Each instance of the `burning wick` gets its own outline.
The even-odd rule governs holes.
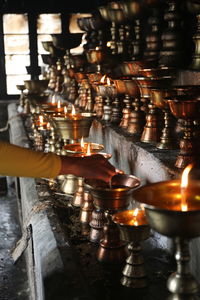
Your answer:
[[[107,47],[111,47],[111,42],[109,40],[107,43]]]
[[[61,104],[60,100],[58,100],[57,107],[59,110],[61,108]]]
[[[56,102],[56,98],[54,94],[52,97],[52,104],[55,104]]]
[[[74,105],[72,105],[72,111],[71,113],[73,116],[77,113],[76,112]]]
[[[133,221],[133,225],[136,226],[138,226],[137,216],[139,211],[139,210],[140,209],[136,208],[133,213],[133,217],[134,217]]]
[[[191,164],[189,164],[184,170],[182,174],[181,181],[181,209],[182,211],[186,211],[188,210],[187,197],[188,178],[189,173],[191,170],[193,165]]]
[[[66,117],[67,112],[67,108],[68,107],[64,106],[64,113]]]
[[[101,78],[100,83],[105,84],[106,82],[106,77],[108,76],[105,75]]]
[[[111,86],[111,82],[110,78],[107,78],[107,85],[110,86]]]
[[[48,122],[46,127],[48,131],[49,130],[51,129],[51,126],[49,122]]]
[[[84,149],[84,140],[82,136],[80,144],[82,149],[83,147]]]
[[[39,121],[41,127],[43,124],[43,116],[41,115],[39,117]]]
[[[86,156],[90,156],[91,154],[91,147],[89,142],[87,146]]]

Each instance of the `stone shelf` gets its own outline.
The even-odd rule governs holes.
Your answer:
[[[143,291],[125,290],[119,286],[119,277],[111,277],[116,273],[99,265],[95,258],[96,245],[91,244],[83,232],[78,221],[79,209],[71,207],[69,195],[60,198],[49,189],[47,182],[41,179],[18,178],[19,197],[18,202],[22,217],[21,226],[23,230],[30,224],[32,229],[32,236],[25,251],[30,285],[30,300],[61,300],[65,299],[72,300],[129,299],[134,296],[143,300],[164,299],[166,294],[166,280],[171,270],[171,261],[173,249],[171,240],[152,231],[151,237],[143,245],[143,250],[150,278],[150,286]],[[177,151],[166,152],[158,151],[152,146],[142,143],[137,140],[133,141],[133,137],[125,135],[122,130],[94,120],[88,140],[104,144],[105,151],[113,154],[111,161],[114,165],[127,173],[139,176],[142,180],[142,184],[170,179],[179,176],[179,172],[173,168]],[[23,119],[17,112],[17,104],[9,104],[8,111],[10,122],[10,141],[20,146],[29,147],[29,143],[23,123]],[[196,278],[200,281],[200,267],[199,258],[200,238],[191,241],[191,268]],[[101,278],[95,278],[96,274],[101,274]]]
[[[178,176],[180,171],[175,169],[174,164],[179,150],[173,150],[169,151],[156,149],[156,147],[152,145],[145,143],[140,142],[138,137],[136,137],[126,134],[124,130],[116,126],[108,125],[105,123],[95,120],[92,125],[90,130],[90,134],[88,139],[94,142],[103,144],[105,147],[105,152],[111,153],[112,157],[110,161],[113,164],[118,168],[121,169],[128,174],[133,174],[141,178],[143,184],[160,181],[167,180],[174,178]]]

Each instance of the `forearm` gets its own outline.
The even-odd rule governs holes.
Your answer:
[[[39,177],[53,178],[57,176],[60,172],[61,166],[61,161],[60,157],[55,154],[51,153],[44,153],[39,151],[35,151],[14,145],[8,143],[0,142],[0,174],[3,175],[23,177],[28,177],[41,178]]]

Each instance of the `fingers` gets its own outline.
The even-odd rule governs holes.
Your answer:
[[[123,174],[126,173],[122,170],[116,168],[115,170],[117,174]]]
[[[100,154],[97,154],[87,157],[90,168],[90,173],[88,169],[87,175],[85,172],[85,176],[86,174],[88,178],[98,179],[102,180],[106,182],[109,182],[110,180],[116,173],[115,167],[111,164],[109,162],[103,155]]]

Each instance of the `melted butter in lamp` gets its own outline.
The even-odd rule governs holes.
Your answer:
[[[83,152],[84,153],[74,153],[73,156],[77,157],[81,157],[90,156],[95,154],[97,153],[92,152],[91,149],[91,143],[87,142],[89,143],[84,143],[84,148],[82,148]]]
[[[137,209],[131,210],[127,210],[116,214],[115,219],[116,222],[121,224],[122,225],[135,226],[139,226],[148,224],[145,213],[145,211],[141,209],[135,208]]]
[[[91,153],[91,148],[90,143],[85,144],[87,145],[87,148],[83,147],[85,148],[82,150],[87,150],[85,152],[80,154],[81,157],[88,156],[90,156],[94,153]]]

